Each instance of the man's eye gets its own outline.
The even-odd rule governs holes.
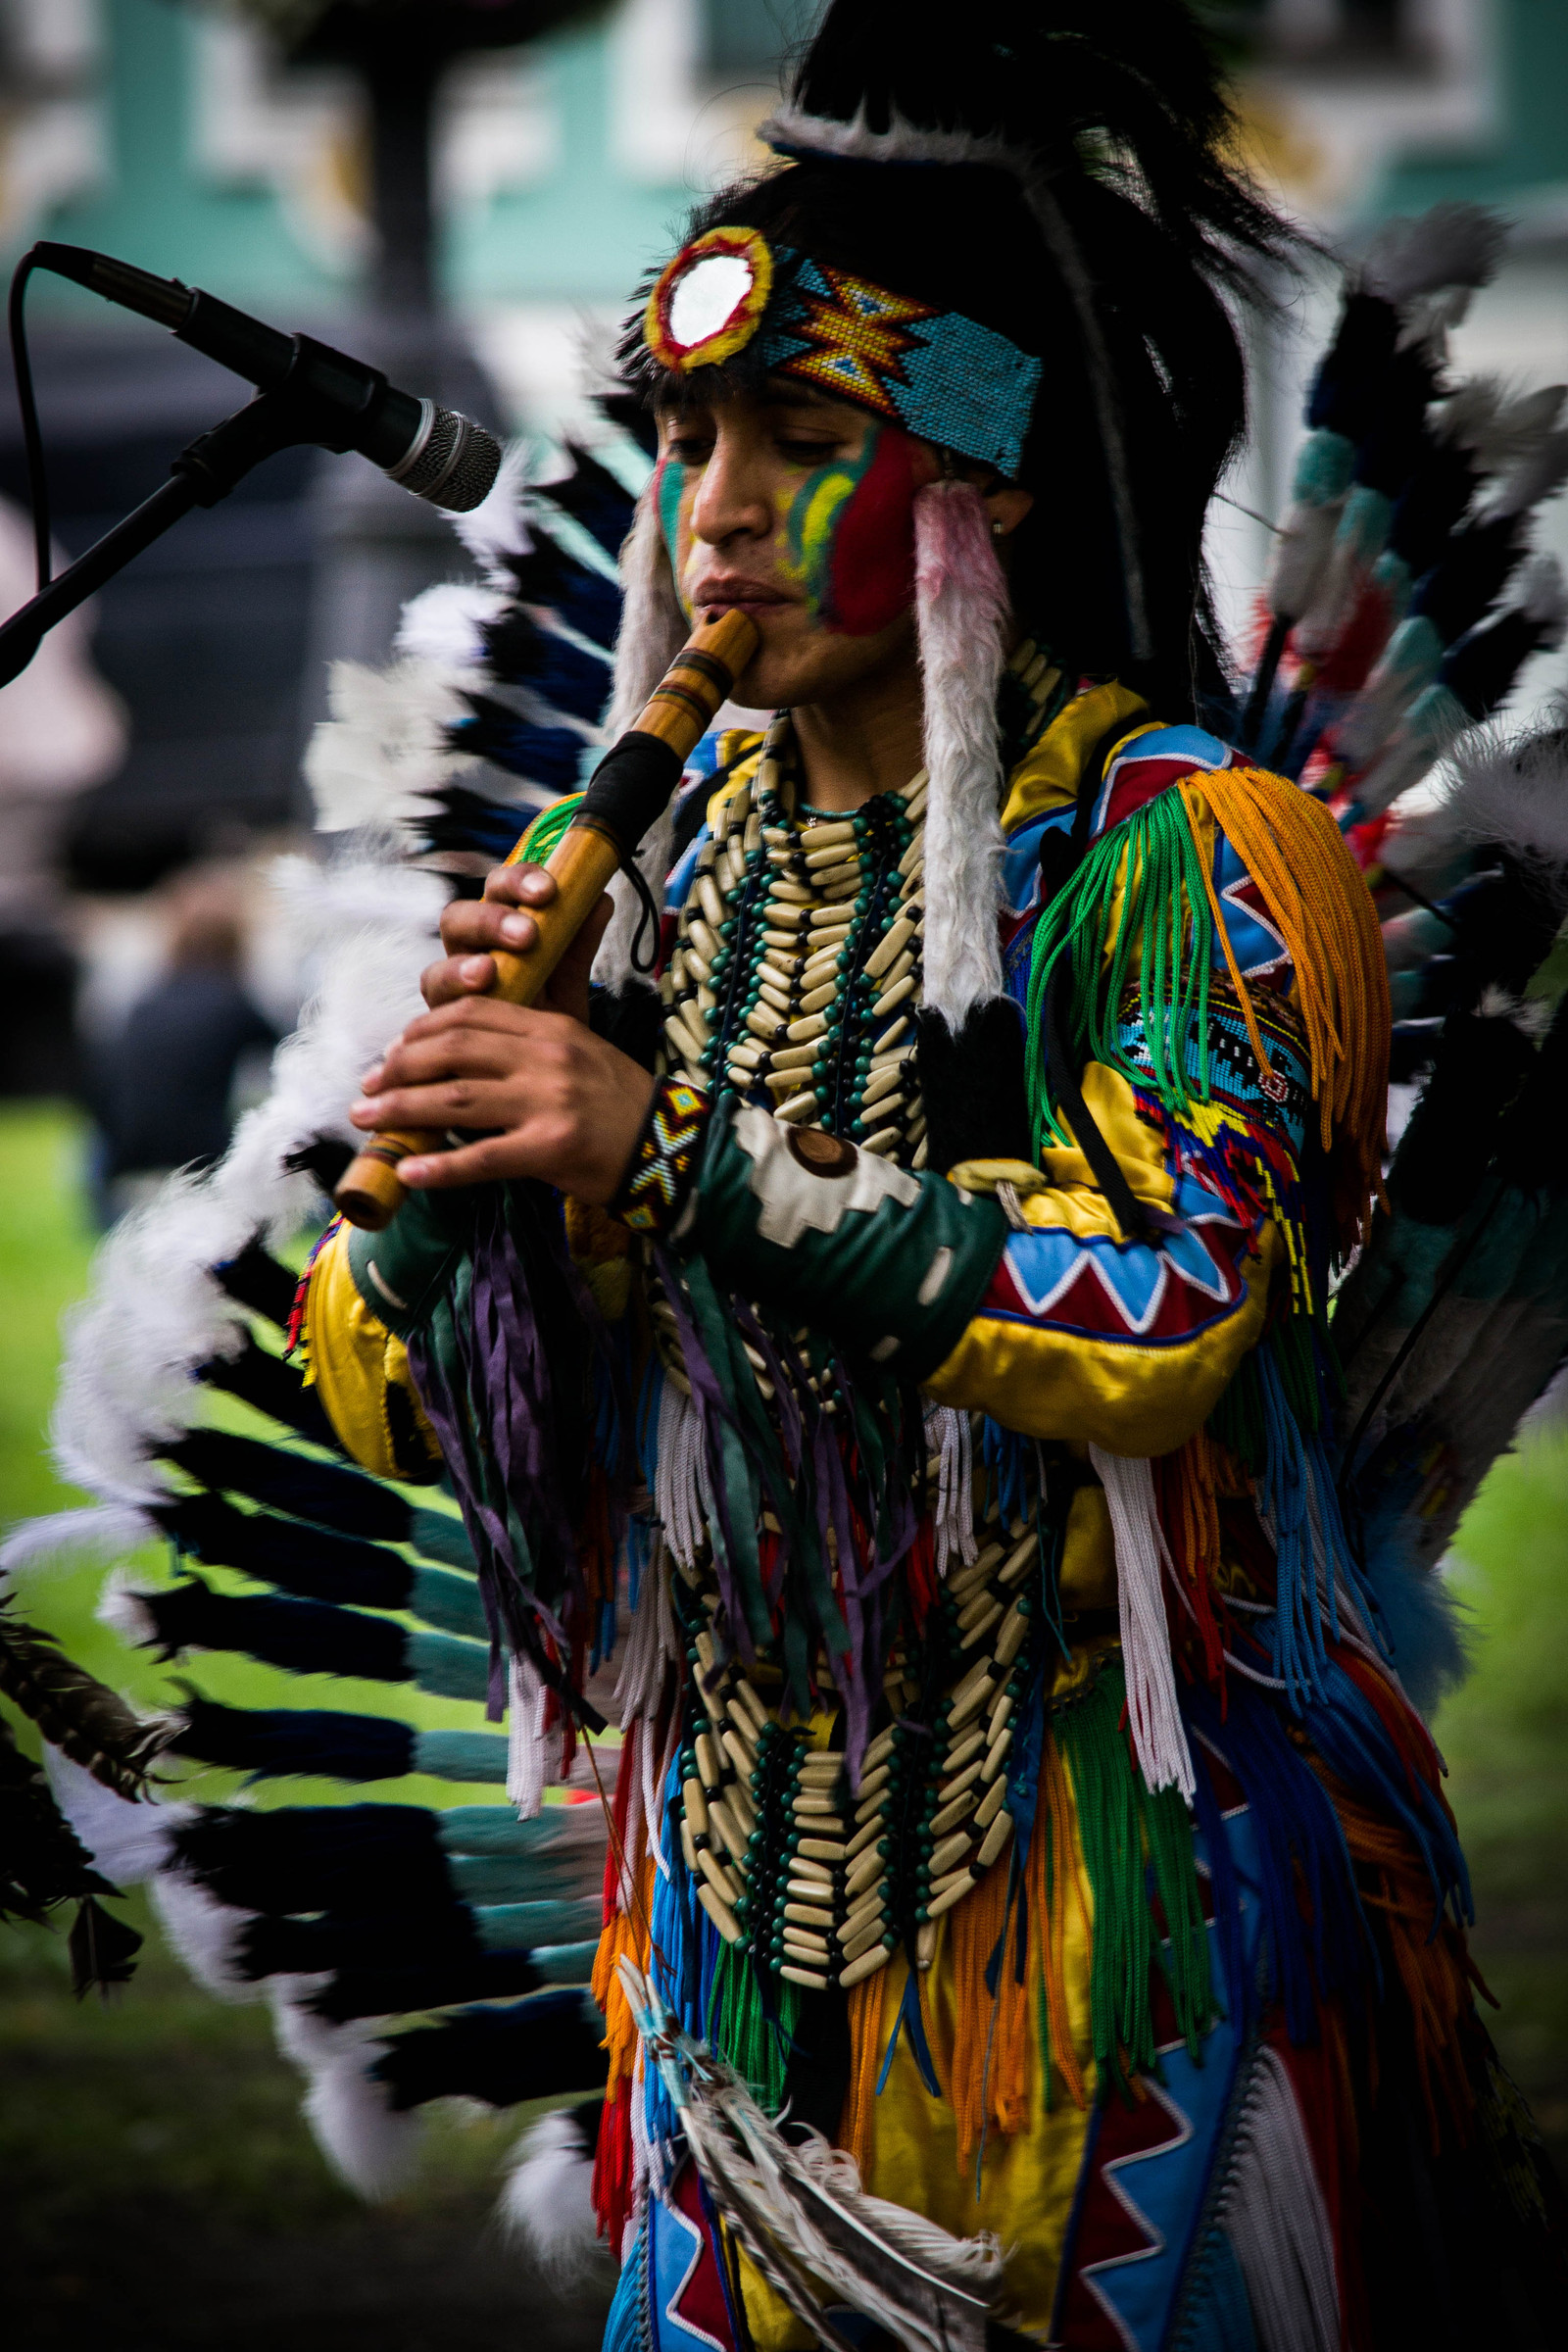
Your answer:
[[[829,462],[840,453],[841,443],[836,439],[808,439],[796,436],[778,435],[776,444],[781,454],[793,464],[813,467]]]
[[[673,436],[667,445],[667,453],[682,464],[692,466],[705,464],[711,455],[713,444],[712,439],[695,436]]]

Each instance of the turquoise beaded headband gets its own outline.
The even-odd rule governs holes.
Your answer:
[[[764,368],[811,382],[944,448],[1017,477],[1042,364],[992,329],[956,312],[942,312],[769,242],[756,229],[727,225],[696,237],[665,267],[649,299],[643,327],[647,347],[658,364],[679,373],[723,362],[754,342]]]

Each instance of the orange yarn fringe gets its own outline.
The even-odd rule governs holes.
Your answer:
[[[1351,1196],[1346,1204],[1354,1237],[1365,1238],[1373,1198],[1382,1199],[1381,1163],[1392,1019],[1386,958],[1371,894],[1331,813],[1324,804],[1284,779],[1254,768],[1216,769],[1179,786],[1191,819],[1209,811],[1256,882],[1293,960],[1296,1003],[1305,1030],[1323,1146],[1328,1150],[1338,1136],[1348,1147],[1355,1170]],[[1207,881],[1212,910],[1252,1042],[1266,1064],[1247,990],[1241,980],[1211,880]]]

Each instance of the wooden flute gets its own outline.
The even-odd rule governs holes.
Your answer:
[[[756,651],[760,632],[747,612],[732,611],[697,628],[656,690],[634,727],[617,739],[593,775],[578,810],[545,863],[558,885],[555,901],[532,912],[538,938],[526,952],[492,951],[498,976],[490,993],[519,1006],[534,1003],[612,877],[667,805],[683,766]],[[408,1196],[397,1170],[407,1156],[444,1148],[445,1136],[433,1131],[385,1131],[372,1134],[353,1160],[336,1189],[335,1203],[350,1223],[369,1231],[383,1230]],[[520,839],[507,862],[520,856]]]

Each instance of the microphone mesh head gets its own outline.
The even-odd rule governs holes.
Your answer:
[[[394,472],[402,487],[448,512],[467,512],[481,504],[496,480],[503,453],[491,433],[461,413],[437,408],[414,462]]]

